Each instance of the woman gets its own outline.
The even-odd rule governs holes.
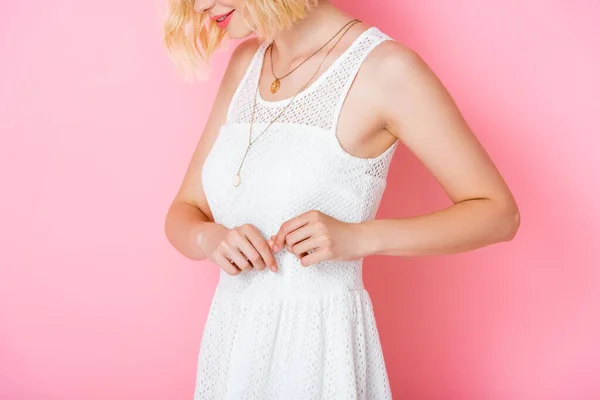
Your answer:
[[[353,19],[325,0],[173,0],[165,27],[167,47],[194,68],[202,65],[225,35],[238,40],[257,33],[236,46],[221,82],[210,116],[179,190],[166,216],[166,235],[174,247],[192,260],[208,259],[222,268],[205,327],[200,348],[195,399],[390,399],[391,393],[371,301],[362,281],[362,258],[373,254],[403,256],[450,253],[466,251],[514,238],[519,226],[519,211],[507,185],[459,112],[448,92],[418,54],[372,26]],[[429,214],[405,219],[374,219],[386,184],[388,166],[400,141],[416,154],[447,192],[455,205]]]

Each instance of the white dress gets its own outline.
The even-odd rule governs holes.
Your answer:
[[[275,273],[268,269],[245,272],[232,276],[222,270],[210,308],[201,341],[194,399],[267,400],[357,399],[374,400],[391,399],[391,392],[370,296],[363,286],[362,259],[351,261],[323,261],[304,268],[296,256],[284,249],[274,254],[280,270]],[[241,170],[241,184],[236,187],[233,182],[248,142],[249,126],[256,87],[267,44],[260,45],[230,103],[227,118],[203,166],[202,181],[207,200],[216,222],[230,228],[248,223],[256,226],[266,240],[276,233],[283,222],[304,212],[315,209],[344,222],[361,222],[375,217],[385,187],[388,168],[398,141],[376,158],[361,158],[351,155],[342,148],[335,134],[338,116],[353,79],[368,53],[384,40],[393,40],[374,26],[361,34],[342,55],[296,98],[276,123],[252,145]],[[253,140],[257,138],[287,103],[289,99],[271,102],[258,97]]]

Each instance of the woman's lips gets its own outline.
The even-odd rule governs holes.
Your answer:
[[[223,14],[212,17],[211,18],[216,24],[220,29],[225,29],[228,24],[230,20],[234,10],[233,10],[228,13]],[[219,21],[221,18],[225,17],[223,20]]]

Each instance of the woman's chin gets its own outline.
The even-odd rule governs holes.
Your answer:
[[[231,25],[227,27],[226,32],[228,37],[232,39],[243,39],[248,37],[251,36],[254,32],[244,25],[245,26],[237,26],[235,27]]]

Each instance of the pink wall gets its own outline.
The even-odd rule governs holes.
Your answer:
[[[214,265],[186,260],[171,248],[163,234],[163,219],[203,126],[231,47],[216,57],[213,81],[200,85],[185,85],[176,75],[162,47],[155,2],[106,0],[101,2],[33,1],[0,3],[0,181],[0,399],[190,399],[193,391],[198,345],[219,270]],[[419,51],[445,83],[516,194],[522,213],[522,227],[515,241],[454,256],[413,258],[373,257],[366,259],[365,281],[373,300],[395,399],[409,400],[588,400],[600,398],[600,304],[598,178],[600,63],[600,6],[597,2],[501,1],[338,0],[344,8]],[[410,153],[400,148],[394,160],[379,218],[403,217],[449,204],[436,182]]]

